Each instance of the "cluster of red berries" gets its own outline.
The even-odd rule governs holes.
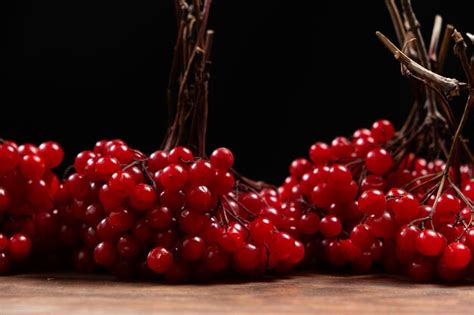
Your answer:
[[[131,148],[121,140],[98,141],[93,151],[83,151],[77,155],[74,165],[76,172],[72,174],[60,185],[56,198],[56,212],[60,223],[55,233],[63,248],[71,252],[75,268],[82,272],[91,272],[101,267],[120,277],[149,277],[164,276],[167,280],[177,282],[189,279],[204,280],[233,270],[243,274],[256,275],[270,269],[288,270],[304,258],[303,244],[277,228],[280,217],[274,208],[279,202],[276,191],[269,190],[257,191],[240,183],[231,170],[234,160],[232,152],[224,148],[216,149],[208,159],[194,156],[190,150],[184,147],[176,147],[169,152],[157,151],[149,156]]]
[[[61,164],[64,154],[62,149],[56,142],[45,142],[38,147],[31,144],[18,145],[11,141],[2,141],[0,145],[0,268],[0,275],[8,272],[13,264],[21,265],[23,261],[31,253],[33,244],[39,249],[45,248],[52,236],[51,231],[47,225],[51,219],[51,211],[54,206],[54,201],[60,182],[51,170]]]
[[[468,275],[470,269],[474,270],[474,265],[471,261],[471,252],[474,248],[474,230],[471,226],[471,207],[466,204],[474,200],[474,181],[470,180],[471,167],[464,166],[458,171],[462,184],[462,193],[467,198],[463,202],[448,185],[437,200],[435,191],[439,186],[440,173],[444,170],[444,162],[439,160],[429,162],[412,154],[405,156],[401,162],[395,162],[389,150],[389,143],[396,133],[393,126],[388,120],[381,120],[374,123],[371,129],[361,129],[356,131],[351,139],[336,137],[330,145],[320,142],[310,146],[309,159],[297,159],[290,165],[290,175],[279,189],[279,196],[284,208],[293,208],[297,216],[291,220],[295,236],[305,244],[308,260],[315,260],[333,267],[349,267],[356,273],[367,273],[374,266],[379,266],[388,272],[406,274],[418,281],[428,281],[438,277],[444,280],[458,280]],[[450,178],[454,178],[454,170],[449,170]]]
[[[406,274],[418,281],[428,281],[437,278],[449,281],[474,276],[474,263],[470,255],[474,247],[474,229],[471,210],[474,197],[474,183],[471,166],[463,166],[459,170],[449,169],[449,179],[457,179],[462,184],[460,190],[448,185],[437,194],[445,165],[442,160],[428,161],[409,153],[399,161],[392,157],[390,144],[396,131],[389,121],[381,120],[374,123],[371,129],[358,129],[351,138],[336,137],[330,145],[320,142],[311,146],[308,159],[297,159],[290,165],[290,175],[279,189],[268,188],[256,189],[233,172],[234,156],[227,148],[216,149],[209,158],[197,157],[186,147],[176,147],[168,152],[158,150],[149,156],[130,147],[121,140],[99,141],[92,150],[79,153],[74,161],[74,171],[62,183],[51,170],[62,162],[63,152],[57,143],[47,141],[38,147],[28,144],[18,146],[14,143],[5,141],[0,144],[0,274],[7,273],[12,265],[20,265],[33,251],[39,257],[46,253],[69,256],[73,266],[80,272],[91,272],[102,269],[121,277],[165,278],[169,281],[204,280],[234,272],[246,275],[259,275],[268,271],[287,272],[304,260],[340,268],[350,267],[354,272],[365,273],[378,266],[389,272]]]

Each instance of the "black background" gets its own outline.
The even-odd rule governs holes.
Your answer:
[[[405,81],[400,77],[398,64],[375,38],[374,32],[379,29],[395,41],[395,36],[383,1],[273,1],[247,0],[234,1],[214,0],[210,24],[216,31],[210,92],[210,118],[208,147],[227,146],[235,152],[237,168],[247,175],[277,182],[286,176],[288,163],[297,156],[305,155],[309,146],[317,140],[330,141],[335,135],[350,135],[356,128],[368,126],[379,117],[388,117],[399,126],[410,104]],[[92,147],[96,140],[104,138],[122,138],[132,146],[151,153],[160,145],[166,125],[165,91],[176,32],[173,0],[139,1],[25,1],[8,2],[8,18],[7,57],[1,62],[6,65],[7,81],[4,90],[0,119],[1,137],[36,143],[50,139],[60,141],[67,153],[66,164],[71,162],[78,152]],[[474,32],[474,21],[469,2],[465,0],[425,1],[413,1],[427,41],[430,37],[434,15],[440,13],[460,30]],[[460,69],[452,55],[448,75],[460,74]]]

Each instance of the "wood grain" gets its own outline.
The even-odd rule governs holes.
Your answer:
[[[59,275],[22,275],[0,278],[0,314],[63,314],[67,315],[80,314],[229,314],[323,314],[327,313],[344,314],[451,314],[456,313],[473,314],[474,291],[469,285],[459,286],[428,285],[416,284],[400,279],[381,276],[346,276],[303,274],[288,278],[256,282],[200,285],[169,285],[157,283],[129,283],[93,276],[63,274]]]

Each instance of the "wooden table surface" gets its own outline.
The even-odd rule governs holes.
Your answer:
[[[198,285],[169,285],[157,283],[120,282],[105,278],[68,274],[54,275],[20,275],[0,278],[0,315],[13,314],[148,314],[320,314],[328,313],[352,314],[450,314],[454,313],[473,314],[474,287],[467,285],[453,286],[414,284],[406,280],[381,276],[344,276],[313,274],[302,274],[290,277],[257,282]]]

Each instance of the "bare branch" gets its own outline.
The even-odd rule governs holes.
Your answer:
[[[468,80],[469,86],[471,88],[473,87],[474,81],[474,75],[472,71],[471,70],[470,62],[466,53],[467,45],[461,33],[456,30],[455,29],[452,36],[455,42],[454,51],[456,56],[460,59],[463,69]]]
[[[402,0],[402,5],[406,18],[409,29],[413,34],[413,35],[416,40],[416,45],[419,58],[421,65],[431,71],[431,67],[429,62],[428,55],[424,41],[423,37],[420,30],[420,24],[416,17],[411,4],[411,0]]]
[[[443,73],[445,61],[449,50],[449,46],[451,38],[452,33],[454,29],[454,25],[448,24],[445,29],[438,58],[437,72],[439,73]]]
[[[452,78],[448,78],[437,74],[419,64],[413,60],[405,54],[398,48],[384,35],[380,32],[375,32],[380,41],[387,47],[397,60],[405,66],[407,70],[408,70],[427,81],[439,86],[443,93],[450,97],[459,95],[461,87],[465,85],[465,83],[462,83],[457,80]]]
[[[468,33],[466,33],[467,37],[471,40],[472,44],[474,44],[474,34]]]
[[[435,62],[437,61],[437,50],[438,48],[441,31],[443,20],[441,16],[440,15],[436,15],[433,28],[432,35],[430,43],[429,52],[429,59]]]
[[[400,13],[397,6],[395,2],[395,0],[385,0],[385,3],[389,12],[392,21],[396,34],[400,46],[403,46],[405,42],[406,38],[406,31],[402,21]]]

